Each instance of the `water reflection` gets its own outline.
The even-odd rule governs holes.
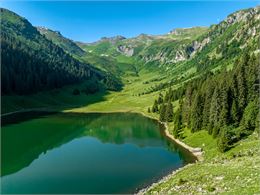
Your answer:
[[[95,176],[98,170],[103,170],[104,173],[109,170],[105,169],[109,163],[110,170],[107,176],[108,180],[119,175],[125,179],[121,187],[114,188],[107,186],[111,191],[103,191],[107,193],[122,192],[126,192],[127,186],[134,185],[127,192],[132,192],[132,188],[142,185],[139,183],[146,183],[148,178],[156,178],[151,176],[154,174],[161,175],[160,170],[169,171],[174,167],[179,167],[186,163],[191,162],[195,159],[186,151],[166,138],[161,125],[155,121],[137,114],[125,113],[97,114],[99,113],[85,114],[64,113],[48,116],[44,116],[17,124],[7,125],[2,128],[2,176],[8,177],[3,182],[8,186],[10,182],[19,181],[20,177],[27,178],[40,170],[45,170],[45,173],[40,177],[45,177],[50,169],[46,164],[54,159],[59,163],[58,167],[65,167],[74,165],[73,159],[78,163],[77,166],[82,166],[82,172],[87,171],[90,176],[85,179],[89,182],[100,181]],[[79,183],[83,182],[78,190],[83,193],[99,193],[99,188],[94,188],[95,184],[89,184],[88,190],[82,179]],[[124,176],[118,173],[115,175],[111,170],[116,170],[120,166],[120,155],[125,157],[123,166],[121,171],[125,171]],[[140,169],[138,174],[132,175],[128,178],[127,174],[132,174],[130,170],[132,167]],[[37,158],[40,165],[31,165]],[[59,160],[66,157],[67,162]],[[93,172],[93,167],[97,167],[97,171]],[[58,178],[63,173],[56,173]],[[91,161],[89,156],[84,156],[91,153]],[[127,184],[127,178],[131,180]],[[35,189],[29,192],[35,193]],[[10,191],[13,193],[19,193],[16,191]],[[49,153],[49,157],[47,151],[54,151]],[[53,190],[47,193],[54,193]],[[52,175],[56,172],[52,170]],[[101,154],[100,151],[106,151]],[[76,193],[74,190],[70,193]],[[148,161],[153,158],[152,162]],[[106,177],[105,173],[102,177]],[[80,173],[75,173],[75,176]],[[25,188],[25,193],[28,193]],[[88,138],[95,138],[94,140]]]

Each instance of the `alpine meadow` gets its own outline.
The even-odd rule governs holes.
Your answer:
[[[260,78],[260,6],[255,2],[242,2],[230,12],[233,2],[140,2],[71,2],[36,2],[7,2],[0,4],[1,18],[1,194],[178,194],[183,195],[198,194],[249,195],[260,194],[260,114],[259,110]],[[173,25],[172,30],[164,32],[168,25]],[[89,36],[94,41],[87,41],[83,36]],[[187,12],[192,12],[189,19],[185,19]],[[98,39],[95,37],[106,33],[109,34]],[[126,34],[109,36],[121,32]],[[213,13],[214,5],[217,11]],[[171,18],[173,13],[176,18]]]

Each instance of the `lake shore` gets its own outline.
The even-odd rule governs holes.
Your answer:
[[[63,110],[65,111],[61,111],[61,113],[110,113],[131,113],[140,114],[148,118],[155,120],[159,123],[163,125],[165,134],[169,139],[183,148],[189,151],[197,160],[198,161],[202,161],[203,159],[203,153],[200,148],[194,148],[190,146],[189,146],[180,140],[176,138],[170,133],[168,124],[165,122],[161,122],[157,117],[153,116],[152,116],[141,111],[129,110],[125,110],[105,111],[80,111],[80,112],[76,110]],[[192,162],[192,164],[188,164],[178,169],[173,171],[160,179],[159,180],[154,182],[146,187],[135,193],[138,194],[143,194],[149,191],[149,190],[157,185],[166,181],[172,176],[176,174],[180,171],[185,169],[193,164]],[[19,113],[30,112],[35,111],[48,112],[52,111],[53,113],[53,110],[49,109],[40,109],[34,108],[36,109],[25,109],[13,112],[3,114],[2,116],[8,116]]]
[[[165,129],[165,134],[169,139],[186,149],[196,157],[198,161],[202,161],[203,159],[203,153],[201,149],[202,148],[194,148],[190,146],[189,146],[180,140],[176,138],[169,132],[169,128],[167,123],[166,122],[162,122],[160,121],[155,117],[150,116],[142,112],[134,112],[132,113],[137,113],[141,114],[146,117],[153,119],[164,125]]]
[[[61,113],[75,112],[76,113],[133,113],[140,114],[144,116],[152,119],[155,120],[165,126],[165,134],[168,138],[184,148],[189,151],[192,155],[196,157],[198,161],[202,161],[203,159],[203,153],[201,150],[201,148],[194,148],[190,146],[189,146],[180,140],[176,138],[169,132],[169,128],[167,123],[159,121],[158,118],[152,116],[145,113],[141,111],[129,110],[124,110],[106,111],[88,111],[80,112],[72,110],[63,110],[65,111],[61,111]],[[55,110],[47,108],[33,108],[31,109],[24,109],[12,112],[1,114],[1,117],[10,116],[14,114],[38,111],[41,112],[55,112],[55,111]],[[58,111],[56,111],[56,112],[60,112]]]

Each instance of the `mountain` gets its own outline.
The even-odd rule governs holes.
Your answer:
[[[168,88],[167,93],[162,91],[151,107],[150,112],[158,113],[161,121],[174,122],[173,134],[177,137],[181,138],[185,127],[194,132],[202,130],[207,130],[209,134],[218,139],[217,147],[222,152],[229,150],[239,141],[252,134],[254,131],[259,129],[259,94],[260,90],[259,85],[259,62],[260,52],[259,48],[260,24],[260,7],[256,7],[250,9],[238,11],[230,15],[223,21],[220,24],[211,26],[208,32],[201,36],[192,43],[193,49],[197,44],[199,49],[194,56],[190,56],[190,59],[179,65],[183,68],[181,72],[185,72],[189,68],[197,68],[190,77],[183,77],[173,83],[170,83],[163,88]],[[172,102],[178,101],[179,107],[172,118]],[[179,84],[178,88],[175,84]]]
[[[242,53],[245,48],[252,47],[253,50],[257,50],[258,46],[257,41],[259,37],[259,6],[251,9],[242,10],[228,16],[224,21],[219,24],[208,27],[199,27],[175,29],[165,35],[155,36],[142,34],[139,36],[133,38],[118,40],[112,44],[109,41],[103,40],[90,45],[81,45],[82,48],[89,52],[115,57],[120,55],[129,56],[141,61],[144,69],[151,69],[157,71],[163,71],[167,70],[168,73],[172,72],[174,76],[178,73],[187,71],[193,73],[202,69],[211,69],[218,68],[230,65],[230,62],[235,60],[237,55]],[[192,67],[193,71],[189,71]]]
[[[94,85],[99,85],[98,83],[103,84],[112,89],[117,89],[120,87],[120,83],[108,74],[105,74],[101,71],[91,66],[90,64],[81,62],[72,57],[69,53],[65,52],[62,48],[45,38],[45,36],[41,35],[37,29],[30,24],[27,20],[8,10],[1,8],[1,47],[2,69],[1,73],[2,79],[2,94],[28,94],[37,92],[43,90],[48,90],[70,84],[76,83],[87,80]]]
[[[141,60],[145,63],[152,61],[157,61],[160,63],[169,63],[173,62],[182,61],[189,53],[185,51],[177,50],[183,48],[183,45],[189,43],[196,38],[206,32],[208,28],[204,27],[193,27],[195,28],[180,29],[174,30],[181,33],[169,33],[165,35],[160,35],[156,36],[152,35],[142,34],[136,37],[127,39],[113,39],[115,41],[111,42],[108,38],[98,41],[91,44],[80,44],[81,47],[88,52],[111,56],[116,57],[114,56],[123,55],[130,57],[134,57]]]
[[[37,27],[37,30],[49,40],[50,40],[55,44],[62,48],[65,51],[71,54],[81,56],[85,54],[85,52],[75,43],[71,40],[67,38],[66,38],[58,31],[54,31],[50,29],[43,27]]]

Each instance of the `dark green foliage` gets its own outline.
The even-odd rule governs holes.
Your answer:
[[[172,122],[173,120],[173,106],[171,102],[171,101],[166,102],[168,103],[163,102],[160,104],[160,108],[159,110],[160,118],[159,116],[160,121],[165,122]],[[162,100],[163,97],[161,93],[159,96],[159,100],[160,99]],[[154,102],[156,103],[159,101]]]
[[[225,70],[218,72],[214,75],[211,73],[207,72],[199,78],[192,80],[185,85],[186,90],[184,94],[184,101],[180,100],[180,109],[176,111],[174,118],[174,135],[178,137],[182,128],[187,126],[193,132],[203,129],[207,129],[212,136],[218,138],[218,144],[220,151],[226,151],[237,141],[250,134],[259,126],[257,115],[259,115],[259,103],[258,99],[259,89],[259,81],[257,69],[258,65],[257,60],[259,56],[251,55],[243,55],[237,62],[235,68],[228,72]],[[167,121],[165,113],[167,109],[167,104],[163,103],[160,110],[160,120]],[[163,100],[171,100],[172,94],[174,93],[170,88]]]
[[[147,111],[149,112],[147,113],[151,113],[151,110],[149,106]]]
[[[156,100],[155,100],[153,105],[152,108],[152,112],[155,113],[159,111],[158,105],[158,101]]]
[[[258,113],[256,117],[255,126],[256,131],[258,134],[259,137],[260,135],[260,112],[258,109]]]
[[[158,105],[159,104],[163,103],[163,97],[161,93],[160,92],[158,99],[157,103],[158,101]]]
[[[245,132],[245,134],[250,134],[250,132],[254,131],[256,127],[257,116],[259,111],[259,106],[257,98],[256,100],[250,102],[245,109],[243,115],[240,125],[242,126]]]
[[[227,127],[223,127],[221,130],[217,143],[218,149],[222,152],[224,152],[231,148],[232,140],[232,134],[231,129],[233,128]]]
[[[178,138],[179,137],[181,137],[182,127],[182,120],[181,109],[179,109],[175,112],[174,117],[174,128],[173,132],[174,136]]]
[[[60,33],[61,32],[51,30],[44,27],[37,27],[37,30],[44,36],[49,40],[53,42],[53,43],[57,45],[65,51],[72,54],[79,56],[81,56],[85,54],[84,50],[83,50],[75,43],[71,40],[62,36]]]
[[[203,104],[203,100],[202,96],[198,93],[198,95],[197,93],[194,99],[194,101],[191,108],[191,119],[190,117],[191,128],[192,132],[196,131],[200,129],[201,129],[202,125],[202,119],[204,119],[200,116],[202,116],[203,106],[204,106]]]
[[[239,115],[238,108],[238,104],[236,99],[233,99],[231,109],[231,120],[234,125],[237,126],[239,122]]]
[[[80,90],[76,89],[73,90],[73,95],[80,95]]]
[[[159,111],[160,114],[159,119],[160,121],[165,122],[166,120],[166,113],[167,107],[165,103],[164,103],[162,104],[161,105]]]
[[[5,9],[1,8],[1,60],[2,94],[29,94],[44,90],[48,90],[61,87],[65,85],[77,83],[86,80],[91,80],[95,79],[98,82],[102,82],[110,88],[119,89],[121,84],[117,81],[115,82],[105,74],[86,63],[83,63],[77,60],[67,53],[61,48],[50,41],[38,32],[36,28],[31,25],[27,20]]]
[[[97,80],[92,80],[87,83],[82,91],[83,92],[87,95],[92,94],[93,94],[99,91],[99,86],[97,82],[95,81]]]
[[[172,122],[173,120],[173,106],[171,102],[169,100],[166,106],[165,120],[168,122]]]

